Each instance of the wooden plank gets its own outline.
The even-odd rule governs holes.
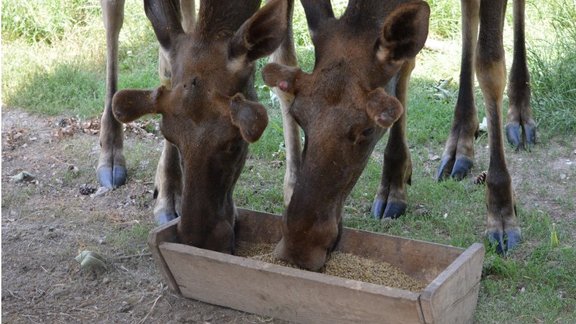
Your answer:
[[[467,323],[472,322],[474,311],[476,307],[479,289],[479,285],[484,257],[484,246],[479,243],[475,243],[466,250],[449,266],[435,279],[434,279],[422,293],[420,299],[424,320],[428,323]]]
[[[429,282],[433,280],[437,276],[457,258],[463,253],[464,249],[454,247],[445,245],[421,241],[383,234],[346,228],[343,234],[338,250],[345,252],[372,259],[385,261],[396,266],[406,273],[416,278]]]
[[[249,312],[296,322],[309,323],[417,323],[422,322],[421,313],[417,293],[334,277],[322,274],[284,267],[263,262],[172,243],[161,243],[160,249],[184,296],[215,304]]]
[[[176,293],[180,294],[180,290],[159,248],[160,244],[164,242],[177,242],[177,236],[176,227],[179,219],[175,219],[175,220],[156,228],[149,233],[148,238],[148,245],[160,273],[166,282],[170,290]]]

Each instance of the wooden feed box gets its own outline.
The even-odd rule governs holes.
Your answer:
[[[483,244],[475,243],[467,249],[345,228],[337,250],[376,260],[383,260],[399,268],[409,275],[427,282],[427,287],[418,293],[271,264],[256,260],[224,254],[175,243],[177,219],[152,231],[149,237],[149,245],[160,272],[172,290],[186,297],[243,311],[301,323],[471,323],[477,302],[484,252]],[[240,209],[237,221],[236,240],[258,243],[276,243],[281,239],[280,226],[281,216]]]

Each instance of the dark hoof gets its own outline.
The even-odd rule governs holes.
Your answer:
[[[436,178],[437,181],[441,181],[447,178],[449,177],[447,176],[451,173],[450,170],[451,170],[453,165],[454,165],[454,160],[449,156],[442,158],[441,163],[437,171]]]
[[[462,157],[457,159],[454,165],[451,175],[451,177],[455,180],[459,181],[463,179],[469,174],[471,170],[474,162],[466,157]]]
[[[504,239],[503,234],[504,233],[498,232],[487,233],[487,238],[490,245],[495,247],[496,251],[499,255],[505,255],[506,251],[504,243]]]
[[[383,200],[379,198],[375,198],[375,199],[372,206],[372,217],[377,220],[381,219],[383,217],[386,206],[386,204]]]
[[[506,248],[508,252],[518,246],[521,241],[521,233],[520,229],[516,228],[514,229],[505,230],[506,238]]]
[[[156,223],[159,225],[163,225],[177,218],[178,216],[177,214],[171,213],[161,213],[157,215],[155,215],[155,217]]]
[[[524,127],[524,131],[526,138],[526,146],[529,151],[536,143],[536,126],[533,124],[525,124]]]
[[[522,146],[521,133],[521,129],[519,123],[510,123],[505,126],[506,135],[508,142],[516,149],[517,149]]]
[[[505,128],[506,132],[506,136],[508,141],[516,150],[523,149],[530,151],[532,147],[536,144],[536,126],[534,122],[529,122],[521,126],[519,123],[511,123],[507,124]],[[524,137],[522,136],[522,132],[524,133]]]
[[[395,219],[399,217],[405,213],[407,208],[407,204],[398,202],[396,203],[388,203],[386,206],[383,217],[386,219],[387,218],[391,219]]]
[[[125,184],[127,176],[127,171],[125,167],[121,166],[115,166],[113,167],[102,167],[98,168],[97,173],[98,180],[100,184],[100,186],[113,189]]]

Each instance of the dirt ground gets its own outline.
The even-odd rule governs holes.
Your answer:
[[[37,118],[19,110],[2,108],[2,321],[8,323],[285,323],[274,319],[253,315],[182,298],[170,292],[162,281],[146,245],[146,233],[152,228],[153,190],[152,176],[160,148],[161,139],[145,126],[128,128],[126,146],[149,147],[137,157],[139,165],[129,167],[130,179],[126,185],[114,191],[96,195],[95,167],[98,155],[97,122],[79,122],[65,118]],[[575,218],[573,213],[565,212],[565,206],[575,189],[565,190],[576,178],[576,143],[550,143],[554,153],[541,152],[529,160],[525,154],[512,155],[509,159],[517,195],[523,198],[523,208],[545,210],[555,219]],[[74,257],[84,250],[98,252],[105,260],[107,270],[83,269]],[[534,165],[546,166],[551,172],[543,172]],[[533,181],[541,183],[539,190],[534,190]]]

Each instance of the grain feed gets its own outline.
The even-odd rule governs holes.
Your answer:
[[[374,284],[417,292],[421,291],[426,287],[427,283],[414,278],[408,275],[396,267],[386,262],[374,260],[357,256],[352,254],[335,251],[331,255],[325,266],[320,272],[325,274]],[[276,259],[273,253],[275,245],[273,244],[242,242],[237,243],[236,255],[279,265],[296,268],[297,267],[284,261]]]

